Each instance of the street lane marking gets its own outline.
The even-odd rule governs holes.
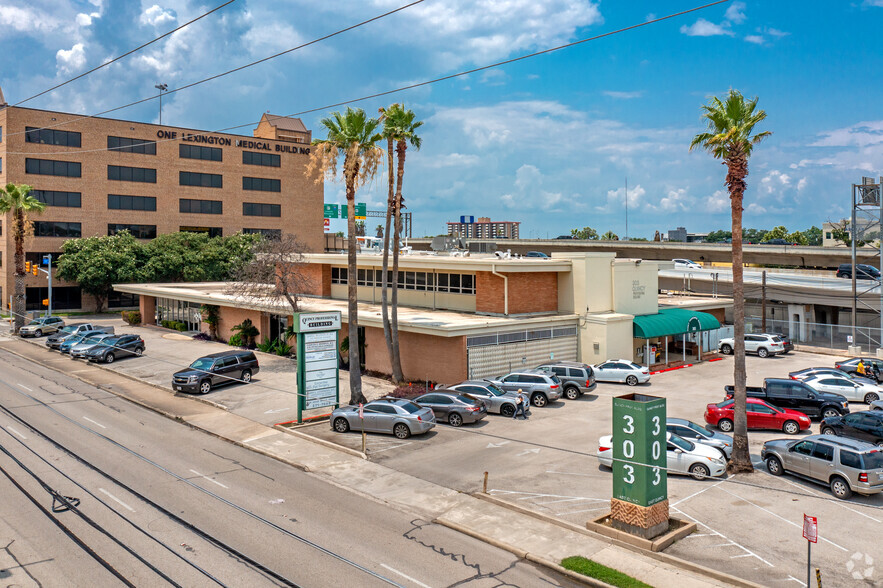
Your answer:
[[[226,489],[229,489],[229,487],[215,480],[196,471],[197,470],[190,469],[189,471],[193,472],[193,473],[202,478]]]
[[[419,581],[401,572],[385,564],[381,563],[380,566],[392,572],[397,574],[411,582],[423,588],[432,588],[426,584]]]
[[[281,408],[279,409],[272,409],[267,411],[266,410],[264,414],[274,414],[290,410],[293,410],[290,408]]]
[[[537,454],[540,452],[540,448],[534,448],[532,449],[528,449],[516,455],[516,457],[519,457],[527,455],[533,453],[533,454]]]
[[[103,488],[99,488],[100,493],[101,492],[125,508],[132,512],[136,511],[131,507],[115,496]]]
[[[17,384],[18,386],[30,392],[32,392],[34,391],[30,388],[22,384],[18,383]]]
[[[7,425],[7,429],[12,432],[23,440],[27,439],[24,435],[9,425]]]
[[[106,429],[107,427],[89,418],[84,416],[83,419],[88,421],[102,428]]]
[[[497,444],[493,443],[489,443],[486,448],[497,448],[501,447],[506,444],[510,442],[508,441],[503,441]]]

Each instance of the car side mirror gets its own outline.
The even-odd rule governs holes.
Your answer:
[[[679,448],[675,448],[674,452],[679,454],[683,454],[684,452],[683,450]]]

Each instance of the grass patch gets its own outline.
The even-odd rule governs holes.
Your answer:
[[[651,588],[653,587],[617,570],[608,567],[581,556],[572,556],[561,560],[562,567],[574,572],[582,574],[620,588]]]

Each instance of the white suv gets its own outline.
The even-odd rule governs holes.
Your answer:
[[[780,338],[774,335],[760,334],[746,334],[744,337],[746,353],[755,353],[760,357],[767,357],[772,355],[781,354],[785,352],[784,344]],[[734,338],[725,338],[720,340],[719,345],[719,351],[725,355],[733,354]]]

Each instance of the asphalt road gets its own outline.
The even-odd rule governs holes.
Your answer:
[[[559,401],[542,409],[533,408],[529,421],[515,421],[491,414],[482,422],[457,429],[441,424],[428,434],[401,441],[385,435],[368,435],[368,455],[376,462],[456,490],[480,491],[484,471],[489,472],[489,492],[527,507],[579,524],[608,512],[612,488],[611,471],[599,466],[596,456],[599,437],[611,434],[611,397],[636,391],[666,397],[668,416],[687,418],[702,424],[706,404],[723,400],[723,386],[732,383],[733,359],[729,358],[652,376],[650,384],[636,388],[599,382],[595,394],[573,401]],[[806,582],[806,542],[801,535],[803,512],[818,517],[820,541],[813,549],[814,566],[821,567],[824,585],[883,585],[883,542],[878,540],[883,518],[883,495],[834,500],[827,488],[788,475],[778,478],[767,474],[758,454],[764,440],[787,437],[780,431],[751,431],[748,437],[757,472],[722,480],[697,481],[683,476],[668,476],[671,516],[696,521],[700,531],[668,548],[665,552],[769,586],[789,586]],[[748,384],[759,385],[765,377],[787,377],[788,371],[816,365],[832,366],[836,357],[796,352],[783,356],[765,359],[747,357]],[[334,434],[326,424],[300,430],[355,448],[360,446],[360,434]],[[865,404],[851,403],[851,411],[865,410]],[[811,432],[820,432],[815,420]]]
[[[281,585],[285,581],[303,586],[513,586],[574,585],[565,579],[479,541],[331,485],[297,469],[194,430],[67,376],[0,351],[3,366],[0,381],[0,466],[22,489],[0,474],[0,548],[16,554],[22,561],[14,578],[18,584],[120,586],[123,578],[135,585],[244,586]],[[88,521],[69,510],[52,515],[107,563],[102,566],[25,497],[26,491],[47,509],[53,504],[49,491],[81,500],[77,509]],[[254,566],[230,549],[254,560]]]

